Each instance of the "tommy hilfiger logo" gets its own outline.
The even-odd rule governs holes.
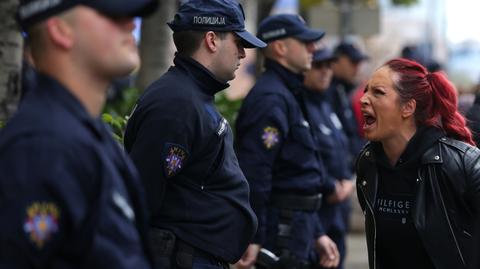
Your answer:
[[[208,25],[226,25],[226,19],[225,17],[207,16],[194,16],[193,19],[193,24]]]

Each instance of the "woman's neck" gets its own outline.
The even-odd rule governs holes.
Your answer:
[[[396,165],[400,157],[405,150],[410,139],[416,134],[417,128],[415,127],[413,128],[409,128],[401,130],[396,136],[386,140],[381,141],[384,151],[389,161],[392,166]]]

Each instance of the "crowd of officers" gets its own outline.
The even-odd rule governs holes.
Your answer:
[[[351,44],[341,43],[333,51],[317,45],[326,33],[309,27],[300,16],[283,14],[269,16],[261,22],[256,36],[245,30],[245,13],[237,0],[191,0],[181,5],[176,15],[169,23],[177,51],[171,68],[147,88],[134,107],[126,128],[123,151],[112,138],[100,117],[110,80],[128,74],[138,66],[139,58],[132,32],[134,28],[133,17],[147,15],[155,10],[156,1],[146,0],[60,0],[56,1],[22,0],[16,15],[19,24],[28,35],[36,71],[34,88],[26,94],[17,112],[0,133],[0,268],[178,268],[187,269],[229,268],[233,263],[236,268],[344,268],[345,243],[350,207],[349,198],[353,191],[353,162],[363,143],[351,101],[359,65],[369,58]],[[245,49],[258,48],[265,58],[265,69],[245,99],[239,112],[234,134],[229,124],[214,106],[214,95],[227,88],[245,55]]]

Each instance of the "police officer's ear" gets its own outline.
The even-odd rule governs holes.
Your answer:
[[[284,57],[287,53],[288,51],[285,41],[280,39],[281,40],[276,40],[269,43],[269,46],[274,56],[279,57]]]
[[[73,29],[69,23],[65,19],[58,17],[53,17],[46,20],[45,25],[48,36],[52,43],[57,46],[64,49],[69,49],[73,46],[74,40],[74,33]]]
[[[218,43],[220,40],[219,36],[214,32],[213,31],[209,31],[205,33],[205,35],[204,42],[207,49],[211,52],[216,52],[218,49]]]

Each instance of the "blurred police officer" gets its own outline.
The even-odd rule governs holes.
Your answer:
[[[312,68],[305,73],[305,85],[309,91],[307,91],[306,107],[311,117],[312,129],[315,133],[315,139],[327,172],[327,180],[331,180],[336,186],[336,193],[325,199],[319,212],[323,227],[329,237],[335,242],[340,253],[340,265],[336,268],[343,268],[343,262],[345,255],[345,237],[347,230],[347,224],[342,213],[342,209],[339,204],[350,196],[353,190],[353,184],[351,180],[353,172],[347,158],[344,157],[349,155],[349,147],[347,137],[343,131],[341,123],[330,105],[326,100],[325,93],[329,86],[331,81],[333,72],[330,64],[336,59],[329,49],[324,48],[315,52],[313,56]]]
[[[331,254],[326,265],[336,265],[338,261],[336,246],[324,233],[317,212],[321,203],[321,192],[333,193],[334,185],[325,190],[324,180],[325,172],[313,136],[304,102],[305,92],[302,73],[311,68],[312,54],[315,48],[314,42],[325,36],[323,31],[310,29],[299,15],[279,14],[267,18],[259,25],[258,36],[269,45],[263,52],[266,58],[265,66],[266,70],[259,78],[257,82],[244,101],[237,120],[237,140],[236,147],[240,164],[251,186],[251,202],[259,221],[259,228],[253,242],[237,265],[237,268],[250,268],[255,262],[261,246],[280,256],[284,268],[301,268],[308,267],[309,253],[316,247],[323,250],[327,248]]]
[[[336,58],[332,65],[333,73],[333,78],[330,86],[326,93],[329,102],[340,120],[349,141],[350,151],[350,155],[346,157],[350,162],[352,169],[356,155],[359,153],[365,142],[360,136],[359,132],[358,123],[352,110],[351,96],[357,85],[357,81],[356,81],[361,63],[368,59],[369,57],[361,52],[357,47],[350,43],[342,42],[334,49],[334,54]]]
[[[139,65],[139,58],[132,32],[134,28],[133,16],[142,15],[153,9],[155,2],[146,0],[136,1],[123,0],[85,1],[62,0],[54,1],[25,0],[20,2],[17,17],[23,29],[28,32],[32,53],[38,72],[35,89],[27,93],[17,113],[0,133],[0,268],[151,268],[151,262],[147,253],[145,206],[135,169],[112,138],[110,132],[99,118],[110,80],[114,77],[126,75]]]
[[[226,83],[235,77],[235,72],[245,55],[245,48],[263,47],[267,45],[245,30],[243,9],[236,0],[191,0],[182,5],[172,21],[168,24],[173,31],[173,37],[177,50],[174,62],[175,66],[150,86],[138,101],[137,106],[128,123],[125,138],[125,146],[138,168],[146,188],[151,216],[152,238],[159,264],[176,268],[217,268],[228,267],[227,262],[234,263],[240,258],[257,228],[257,219],[249,204],[249,188],[233,150],[232,133],[227,121],[219,114],[214,105],[214,94],[230,86]]]

